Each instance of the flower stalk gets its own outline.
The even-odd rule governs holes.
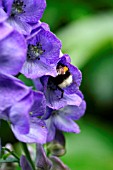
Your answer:
[[[26,156],[26,157],[30,164],[33,170],[35,170],[35,166],[32,160],[28,149],[27,144],[22,142],[21,144],[24,152]]]

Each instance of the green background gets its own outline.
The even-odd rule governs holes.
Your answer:
[[[51,30],[61,39],[62,43],[62,52],[70,55],[73,64],[77,66],[82,72],[83,78],[81,88],[87,103],[87,109],[85,114],[83,118],[76,122],[80,125],[81,133],[79,134],[65,134],[66,138],[66,147],[67,151],[66,155],[61,158],[70,168],[72,170],[113,170],[113,125],[112,121],[113,105],[113,0],[91,0],[93,1],[87,0],[47,0],[47,7],[43,16],[42,21],[47,22],[50,26]]]

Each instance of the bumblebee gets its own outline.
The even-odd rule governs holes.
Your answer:
[[[73,78],[70,72],[68,67],[60,63],[57,67],[57,69],[56,67],[57,73],[58,75],[56,77],[52,77],[50,76],[49,80],[49,84],[50,86],[49,87],[53,90],[59,89],[62,93],[61,96],[62,99],[64,91],[63,88],[64,88],[70,85],[71,85],[72,81],[73,83]]]

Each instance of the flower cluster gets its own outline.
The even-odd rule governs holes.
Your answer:
[[[85,113],[86,105],[83,95],[80,90],[79,87],[81,83],[82,77],[80,70],[76,67],[72,65],[70,57],[66,54],[62,54],[61,49],[61,41],[57,38],[55,34],[50,31],[49,25],[40,21],[46,6],[45,0],[2,0],[0,3],[0,119],[3,119],[9,122],[11,128],[15,136],[19,141],[27,143],[38,143],[43,144],[47,142],[54,141],[58,133],[62,133],[62,131],[68,132],[79,133],[80,131],[79,127],[74,120],[78,120]],[[37,90],[34,90],[30,87],[26,86],[18,77],[21,73],[26,77],[32,79],[35,86]],[[58,162],[58,164],[61,164],[57,158],[51,156],[50,160],[45,161],[52,162]],[[39,149],[43,156],[45,156],[40,145]],[[24,166],[23,163],[24,157],[22,157],[21,162],[22,166]]]

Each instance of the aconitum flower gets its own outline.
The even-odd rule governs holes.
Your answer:
[[[25,156],[23,154],[20,159],[20,165],[22,169],[23,170],[32,170],[32,168],[29,162]]]
[[[59,158],[55,156],[51,156],[47,157],[44,149],[42,145],[41,144],[37,144],[36,151],[36,162],[35,166],[37,170],[69,170],[69,168],[65,165],[63,163]],[[32,170],[31,166],[29,162],[26,157],[22,155],[20,159],[20,165],[22,169],[23,170]]]
[[[13,130],[14,134],[19,141],[30,143],[44,143],[46,142],[47,130],[44,121],[41,120],[35,117],[30,116],[30,113],[34,113],[36,111],[37,115],[43,115],[43,112],[45,112],[45,105],[42,105],[45,103],[45,99],[42,93],[40,92],[33,92],[30,88],[26,86],[18,79],[12,76],[0,73],[0,119],[3,119],[10,122],[11,124],[12,132]],[[37,106],[39,108],[36,108],[36,104]],[[37,102],[38,104],[35,103]]]
[[[23,142],[28,143],[39,143],[43,144],[46,143],[47,134],[47,130],[46,125],[43,120],[36,118],[38,117],[34,117],[30,116],[30,125],[29,123],[30,127],[29,132],[26,134],[20,133],[16,128],[15,130],[14,126],[11,126],[13,132],[17,139]]]
[[[63,163],[59,158],[55,156],[51,156],[47,157],[44,149],[42,145],[41,144],[37,144],[36,151],[37,151],[36,154],[36,167],[41,170],[69,170],[69,168],[65,165]],[[23,170],[25,170],[24,168]]]
[[[44,0],[7,0],[2,0],[2,3],[4,11],[6,12],[9,18],[8,17],[8,22],[19,31],[25,35],[29,35],[32,29],[32,28],[30,24],[34,24],[37,23],[38,20],[40,20],[43,14],[44,10],[46,6],[46,1]]]
[[[21,34],[16,31],[9,25],[5,23],[0,23],[0,72],[4,72],[5,73],[14,75],[18,74],[18,73],[21,69],[26,59],[26,43],[24,38]]]
[[[26,86],[18,79],[12,76],[5,74],[0,73],[0,118],[11,122],[11,123],[19,132],[24,134],[29,132],[29,123],[30,119],[29,118],[29,114],[28,114],[31,107],[33,103],[33,94],[30,88]]]
[[[79,126],[73,121],[76,120],[77,120],[85,113],[86,105],[85,101],[83,100],[81,104],[79,105],[81,106],[69,105],[63,108],[58,110],[54,110],[50,108],[47,107],[46,113],[43,118],[43,119],[47,119],[45,121],[48,129],[47,142],[49,142],[54,139],[56,132],[57,129],[63,131],[68,132],[79,133],[80,131]]]
[[[58,63],[57,64],[56,68],[57,72],[57,76],[56,77],[48,76],[44,76],[39,79],[35,79],[34,82],[35,85],[37,89],[42,90],[44,93],[46,98],[46,102],[47,106],[53,109],[59,109],[67,105],[74,105],[78,106],[81,104],[82,100],[80,96],[77,93],[78,90],[81,82],[82,76],[80,70],[76,67],[70,64],[68,61],[70,61],[70,57],[68,55],[64,55],[64,56],[60,58]]]
[[[44,121],[40,119],[39,120],[40,116],[43,116],[46,111],[46,101],[44,96],[42,92],[34,91],[33,92],[33,103],[30,109],[28,114],[30,114],[30,128],[29,133],[25,134],[20,133],[17,129],[14,128],[14,126],[12,126],[12,130],[18,140],[20,140],[24,142],[31,143],[46,143],[47,131],[46,125]]]
[[[57,74],[56,69],[56,65],[59,59],[59,56],[61,47],[61,43],[59,39],[51,32],[47,30],[42,27],[41,26],[39,30],[38,30],[36,35],[29,39],[28,40],[28,44],[27,59],[22,68],[21,73],[25,75],[27,77],[32,79],[43,76],[44,75],[49,75],[56,76]]]

